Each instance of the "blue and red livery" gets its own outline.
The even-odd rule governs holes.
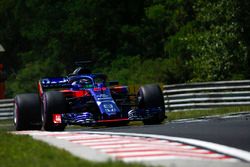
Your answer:
[[[146,124],[154,124],[161,123],[165,117],[165,111],[163,95],[159,86],[155,84],[147,85],[140,87],[137,94],[130,94],[128,90],[128,86],[120,86],[117,81],[107,82],[107,76],[103,74],[93,74],[88,72],[90,71],[80,67],[67,77],[45,78],[39,79],[38,86],[39,94],[25,94],[17,95],[15,98],[14,123],[16,130],[42,129],[50,131],[57,131],[64,130],[67,125],[85,125],[89,126],[98,124],[111,125],[125,125],[129,123],[129,121],[142,121]]]

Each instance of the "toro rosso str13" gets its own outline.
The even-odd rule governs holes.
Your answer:
[[[128,87],[126,86],[120,86],[117,81],[107,82],[107,76],[103,74],[93,74],[84,68],[80,67],[67,77],[51,78],[42,78],[38,83],[39,94],[32,93],[24,94],[20,94],[15,97],[14,118],[14,125],[16,130],[39,130],[43,129],[49,131],[63,131],[67,125],[84,125],[89,126],[98,124],[105,125],[125,125],[129,123],[129,121],[142,121],[146,124],[159,124],[164,120],[165,114],[164,99],[160,87],[155,84],[146,85],[140,87],[137,94],[129,94]]]

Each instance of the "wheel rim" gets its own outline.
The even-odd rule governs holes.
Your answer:
[[[43,126],[45,125],[45,121],[44,123],[45,119],[44,116],[45,118],[45,110],[46,106],[45,101],[44,99],[43,102],[41,106],[42,107],[41,112],[42,127]],[[44,98],[45,98],[45,97],[44,96]]]
[[[14,109],[13,117],[14,119],[13,118],[15,126],[17,123],[17,116],[18,112],[17,114],[18,110],[17,112],[18,108],[16,103],[15,102]]]
[[[45,111],[42,111],[41,115],[42,125],[44,122],[44,116],[43,112]]]
[[[141,89],[140,89],[137,94],[137,103],[139,104],[136,104],[140,107],[143,107],[143,97]]]

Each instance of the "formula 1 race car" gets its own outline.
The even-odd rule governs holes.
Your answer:
[[[16,130],[41,130],[42,128],[47,131],[63,131],[67,125],[84,125],[88,126],[97,125],[107,125],[117,126],[129,124],[129,121],[143,121],[144,124],[158,124],[164,121],[165,117],[165,108],[163,95],[159,86],[155,84],[146,85],[139,88],[138,93],[130,94],[128,90],[128,86],[122,86],[116,81],[107,82],[107,76],[103,74],[92,74],[90,70],[84,67],[78,67],[73,73],[65,77],[49,78],[43,78],[39,80],[38,85],[39,93],[20,94],[15,97],[14,118],[14,125]]]

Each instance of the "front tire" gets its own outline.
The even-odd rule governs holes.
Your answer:
[[[151,117],[143,120],[143,123],[146,124],[159,124],[163,122],[165,118],[165,109],[164,98],[160,86],[155,84],[152,84],[148,85],[141,86],[138,93],[138,106],[140,109],[144,109],[144,110],[152,108],[161,108],[161,112],[159,112]]]
[[[49,131],[62,131],[64,130],[66,125],[62,123],[54,123],[53,120],[53,114],[58,114],[65,113],[67,105],[66,104],[66,100],[63,94],[64,93],[53,91],[49,92],[45,92],[43,96],[43,107],[42,118],[43,126],[44,130]]]
[[[14,111],[13,115],[14,115],[13,120],[14,124],[14,128],[19,131],[20,130],[41,130],[41,105],[39,96],[36,94],[31,93],[29,94],[21,94],[16,96],[15,98]]]

